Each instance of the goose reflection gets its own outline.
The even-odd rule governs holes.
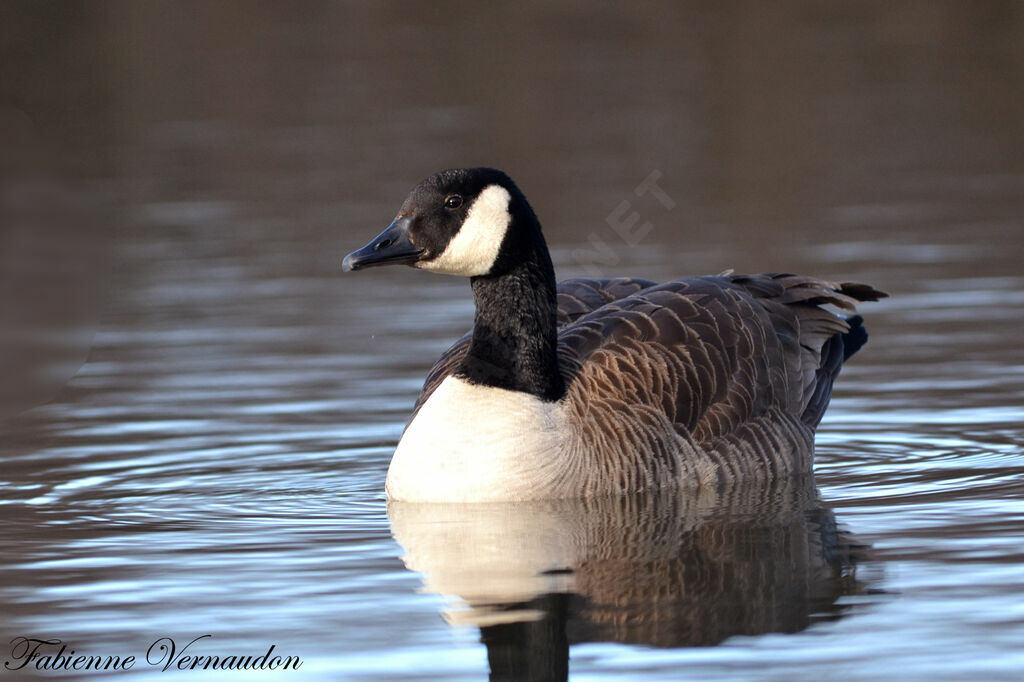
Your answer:
[[[854,565],[863,548],[837,528],[833,513],[823,507],[811,476],[773,482],[691,491],[670,491],[611,498],[484,504],[388,503],[393,535],[405,551],[403,559],[408,569],[422,573],[426,590],[446,596],[448,603],[443,615],[451,624],[479,626],[491,666],[491,679],[563,679],[568,675],[569,644],[603,641],[666,647],[711,646],[735,635],[799,632],[816,620],[840,617],[839,596],[861,591]]]

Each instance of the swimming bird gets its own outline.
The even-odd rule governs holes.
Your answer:
[[[877,300],[886,295],[868,285],[787,274],[701,276],[658,283],[638,278],[576,279],[557,283],[539,220],[522,192],[505,173],[491,168],[447,169],[424,180],[411,191],[390,226],[366,246],[344,257],[345,272],[386,264],[405,264],[430,272],[469,277],[476,307],[473,329],[444,353],[429,373],[389,467],[385,486],[389,499],[429,502],[474,502],[573,498],[784,477],[812,470],[814,430],[823,415],[842,364],[867,341],[861,316],[842,317],[822,307],[828,305],[853,311],[857,302]]]

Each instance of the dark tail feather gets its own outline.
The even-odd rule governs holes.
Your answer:
[[[859,315],[853,315],[846,320],[849,325],[849,330],[842,335],[844,354],[843,358],[845,362],[863,346],[868,341],[868,334],[863,324],[863,318]]]

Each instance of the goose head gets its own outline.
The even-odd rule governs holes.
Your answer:
[[[402,264],[437,273],[473,277],[496,275],[528,257],[533,252],[529,247],[541,239],[537,219],[522,193],[505,173],[491,168],[448,169],[427,178],[414,188],[405,200],[391,225],[364,247],[346,256],[343,262],[343,271],[352,271],[379,265]]]

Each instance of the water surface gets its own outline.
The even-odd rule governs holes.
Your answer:
[[[18,156],[5,182],[3,255],[7,319],[6,376],[37,378],[5,389],[0,479],[0,637],[60,638],[82,652],[141,656],[161,636],[216,654],[263,654],[270,645],[304,660],[294,679],[479,679],[537,669],[578,679],[1020,679],[1024,630],[1024,274],[1024,18],[1013,4],[845,8],[798,2],[730,8],[526,6],[523,10],[312,3],[299,10],[276,3],[7,5],[4,44],[5,129]],[[816,477],[792,486],[697,498],[627,500],[601,507],[495,510],[445,517],[389,511],[382,492],[387,464],[428,367],[473,320],[467,283],[401,268],[340,275],[340,258],[386,226],[411,184],[438,168],[478,163],[504,167],[519,181],[545,226],[560,277],[625,274],[660,279],[725,270],[788,271],[870,282],[893,296],[864,310],[872,340],[844,371],[818,436]],[[652,228],[627,241],[607,219],[635,214]],[[653,173],[669,201],[634,191]],[[118,677],[156,673],[141,663]]]

